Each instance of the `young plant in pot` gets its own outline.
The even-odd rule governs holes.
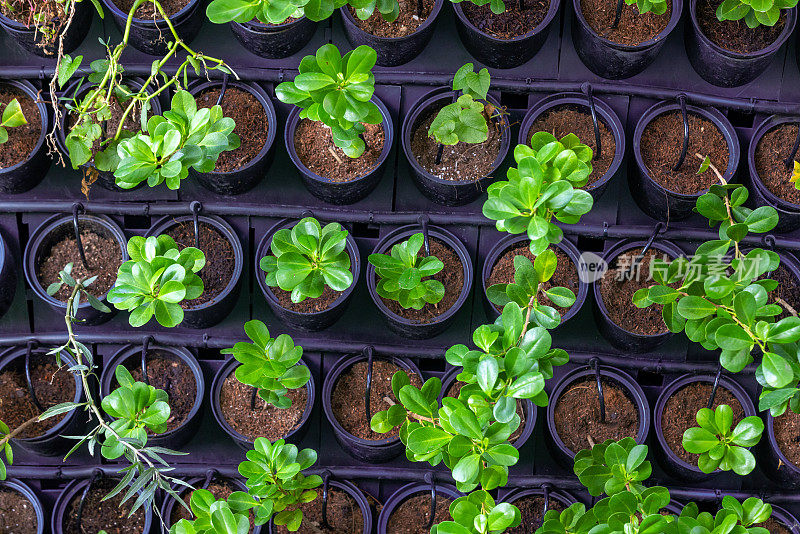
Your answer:
[[[5,144],[9,139],[9,134],[8,129],[22,126],[28,123],[24,115],[20,104],[17,98],[13,98],[7,103],[0,102],[0,131],[0,145]]]
[[[325,44],[315,54],[304,57],[299,67],[299,73],[293,81],[280,83],[275,89],[278,99],[285,103],[297,105],[288,118],[285,133],[286,147],[306,186],[312,194],[327,202],[335,204],[350,204],[362,199],[373,190],[382,176],[383,168],[390,151],[393,134],[391,119],[385,107],[374,95],[374,76],[371,71],[376,61],[376,51],[367,46],[360,46],[343,56],[333,44]]]
[[[23,192],[35,187],[49,170],[50,162],[45,145],[49,118],[47,109],[37,96],[37,90],[28,81],[6,80],[0,83],[0,127],[5,132],[0,134],[1,143],[0,158],[0,192],[10,194]]]
[[[521,525],[504,531],[508,534],[527,534],[535,531],[542,526],[545,514],[550,510],[561,512],[577,502],[576,498],[569,493],[553,487],[549,484],[543,484],[541,488],[522,488],[514,489],[502,495],[502,501],[512,504],[519,509],[521,516]]]

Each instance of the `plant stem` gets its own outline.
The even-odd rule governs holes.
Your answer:
[[[789,313],[796,317],[798,317],[798,312],[787,302],[779,297],[775,297],[775,302],[780,305],[784,307]]]
[[[431,418],[427,417],[411,412],[409,412],[412,417],[420,421],[428,422],[432,424],[437,424],[435,420]],[[391,406],[394,406],[396,404],[392,399],[387,396],[384,396],[383,399],[385,402]]]
[[[724,200],[725,205],[729,221],[731,225],[737,224],[733,218],[729,197],[726,192]],[[709,168],[715,175],[722,185],[727,185],[727,182],[716,166],[712,163],[709,163]],[[742,256],[739,248],[738,242],[734,242],[735,250],[735,257],[738,258]],[[696,152],[695,156],[702,160],[701,161],[705,160],[705,156]]]
[[[0,450],[2,450],[4,446],[26,428],[35,423],[39,420],[39,415],[37,415],[24,422],[2,438],[0,441]]]

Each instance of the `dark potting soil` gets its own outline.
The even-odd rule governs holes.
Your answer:
[[[329,489],[326,517],[329,527],[323,527],[322,506],[322,487],[317,490],[317,498],[311,502],[302,504],[300,508],[303,514],[302,522],[297,534],[320,534],[320,532],[338,534],[361,534],[364,529],[364,519],[358,503],[348,494],[335,488]],[[288,529],[284,526],[278,526],[276,530],[280,534],[289,534]]]
[[[672,12],[672,2],[667,3],[667,11],[659,16],[651,11],[641,15],[635,5],[624,4],[617,28],[612,28],[616,15],[617,3],[600,0],[581,0],[581,11],[587,23],[598,35],[615,43],[626,45],[637,45],[655,38],[668,26]]]
[[[0,13],[9,18],[15,21],[32,27],[35,23],[34,16],[39,15],[41,20],[47,21],[47,25],[58,29],[64,17],[64,4],[53,0],[7,0],[9,1],[0,3]],[[41,39],[44,36],[36,36]]]
[[[230,495],[236,491],[240,491],[238,487],[226,479],[215,479],[210,483],[206,489],[211,492],[217,500],[227,500]],[[173,525],[182,519],[191,520],[195,519],[194,515],[182,505],[176,502],[173,509],[168,525]],[[188,490],[182,494],[182,500],[189,506],[193,492]],[[254,519],[252,511],[249,513],[250,519],[250,532],[254,531]]]
[[[486,287],[496,284],[503,284],[513,283],[515,274],[514,263],[515,256],[522,255],[534,261],[535,257],[527,244],[523,243],[509,248],[503,253],[495,264],[486,283]],[[541,285],[542,292],[553,287],[566,287],[577,295],[579,288],[579,277],[577,268],[569,256],[558,247],[553,247],[557,260],[557,267],[551,279]],[[565,315],[570,308],[554,306],[561,316]],[[552,301],[543,293],[540,301],[548,305],[552,305]],[[502,307],[494,305],[498,311],[502,311]]]
[[[484,113],[488,126],[488,139],[482,143],[472,143],[460,142],[454,145],[444,145],[440,163],[436,165],[436,157],[439,149],[439,145],[434,138],[428,136],[429,129],[437,113],[446,103],[441,103],[421,113],[411,132],[411,149],[418,163],[428,172],[441,179],[456,181],[475,181],[487,175],[490,171],[500,152],[502,136],[502,130],[507,127],[505,120],[500,124],[488,118],[491,112],[498,112],[492,105],[491,110],[485,109]]]
[[[398,505],[394,510],[388,520],[387,532],[394,534],[427,534],[431,530],[427,527],[430,520],[431,496],[429,491],[413,495]],[[450,519],[449,506],[452,500],[447,497],[437,493],[436,505],[433,524],[437,524]]]
[[[377,9],[368,19],[362,21],[356,14],[355,8],[348,6],[357,26],[366,32],[379,37],[390,38],[406,37],[416,32],[420,25],[424,23],[430,15],[435,5],[435,0],[399,0],[399,17],[390,23],[385,20]]]
[[[791,409],[787,409],[785,413],[773,419],[775,439],[780,450],[794,466],[800,466],[800,415],[794,413]]]
[[[529,534],[541,527],[545,513],[545,501],[543,496],[534,496],[533,495],[523,497],[514,501],[513,505],[519,509],[523,520],[519,526],[506,530],[506,534]],[[564,511],[565,507],[561,502],[551,497],[548,501],[548,506],[547,510]]]
[[[9,488],[3,488],[0,492],[0,533],[9,534],[37,534],[38,523],[34,507],[26,497],[17,491]]]
[[[606,415],[605,422],[601,421],[600,404],[595,378],[587,378],[573,383],[560,396],[555,407],[554,420],[557,434],[568,448],[575,453],[610,439],[617,441],[625,437],[636,437],[639,429],[640,415],[636,405],[622,385],[615,380],[601,378]]]
[[[64,534],[77,534],[96,533],[104,529],[108,534],[142,534],[145,524],[145,507],[139,508],[130,518],[128,516],[135,499],[121,503],[125,490],[108,500],[102,500],[116,485],[118,481],[111,479],[96,480],[87,495],[82,511],[80,525],[77,524],[77,514],[83,490],[78,491],[66,509],[66,515],[62,518],[62,522]]]
[[[784,159],[790,154],[797,136],[798,124],[782,124],[766,132],[757,145],[754,156],[755,167],[759,178],[766,188],[775,195],[788,202],[800,205],[800,192],[793,183],[789,181],[792,175],[793,165],[787,168],[784,163]]]
[[[186,420],[194,405],[197,391],[197,386],[194,375],[190,367],[177,357],[169,353],[157,351],[149,351],[146,360],[148,383],[155,388],[163,390],[167,393],[169,399],[170,417],[167,422],[167,431],[173,430],[181,426]],[[125,362],[125,366],[136,381],[141,381],[142,377],[140,355],[129,357]],[[119,386],[115,379],[111,381],[113,389]]]
[[[592,171],[584,188],[590,186],[605,175],[614,160],[616,148],[616,141],[614,135],[602,118],[598,116],[598,128],[600,133],[601,149],[600,158],[597,157],[597,145],[594,130],[594,125],[588,107],[569,104],[555,107],[544,112],[534,121],[529,132],[528,143],[535,134],[540,131],[546,131],[559,138],[573,132],[582,142],[593,150]]]
[[[233,276],[235,265],[235,259],[233,247],[226,237],[211,225],[201,221],[199,225],[199,248],[205,255],[206,265],[197,273],[205,285],[202,293],[198,299],[180,302],[181,307],[185,309],[192,309],[213,300],[224,291]],[[195,234],[192,222],[183,222],[171,227],[164,232],[175,240],[180,249],[188,247],[195,247]]]
[[[434,321],[453,306],[459,298],[464,284],[464,268],[456,252],[443,242],[435,238],[430,238],[430,253],[444,263],[444,269],[427,279],[439,280],[445,286],[445,292],[441,301],[436,304],[426,303],[419,311],[412,308],[404,309],[399,302],[380,297],[385,306],[394,313],[414,323],[426,324]],[[376,274],[376,283],[378,278]]]
[[[234,171],[244,166],[256,158],[265,145],[268,139],[269,125],[264,108],[255,96],[248,92],[234,87],[228,87],[220,104],[225,117],[233,118],[235,124],[234,133],[238,135],[241,141],[241,146],[235,150],[222,152],[218,158],[214,172],[222,173]],[[202,92],[197,98],[198,108],[210,108],[217,104],[220,92],[220,88],[214,88]]]
[[[773,300],[780,299],[794,309],[795,312],[800,312],[800,282],[782,262],[775,271],[768,273],[765,277],[778,281],[778,287],[769,294]],[[778,321],[793,314],[782,304],[783,312],[774,318]]]
[[[705,382],[695,382],[684,387],[675,392],[667,401],[664,408],[661,422],[663,434],[669,448],[681,459],[687,463],[696,466],[699,456],[685,451],[682,445],[683,433],[690,428],[699,426],[696,419],[696,415],[699,410],[707,407],[713,384]],[[723,404],[729,405],[733,411],[733,429],[744,417],[744,411],[740,403],[730,391],[722,386],[719,386],[715,395],[713,410]]]
[[[636,307],[633,303],[633,296],[637,290],[655,285],[650,273],[650,264],[654,258],[664,259],[667,254],[656,247],[651,247],[633,270],[629,269],[640,256],[642,248],[638,247],[624,252],[611,261],[608,269],[603,275],[599,282],[601,296],[609,317],[614,323],[628,332],[644,335],[654,335],[669,332],[662,316],[662,305],[654,304],[642,309]]]
[[[268,288],[276,298],[281,306],[286,309],[300,313],[317,313],[327,309],[341,296],[341,292],[337,292],[326,285],[323,290],[323,292],[318,298],[307,298],[300,302],[294,303],[291,299],[291,291],[286,291],[277,286]],[[352,271],[353,258],[351,256],[351,273]],[[257,276],[264,276],[264,272],[260,272]]]
[[[283,438],[300,425],[307,404],[308,392],[306,386],[288,391],[287,396],[291,401],[291,407],[283,409],[270,405],[257,396],[255,403],[255,410],[251,409],[251,402],[253,387],[242,383],[237,380],[233,371],[224,381],[220,391],[220,406],[222,414],[228,424],[240,434],[253,441],[258,437],[265,437],[272,441]]]
[[[702,33],[714,43],[727,50],[740,53],[750,53],[760,51],[775,42],[783,30],[786,20],[786,10],[782,10],[777,22],[773,27],[760,25],[756,28],[750,29],[743,19],[736,21],[719,21],[716,16],[716,10],[723,0],[698,0],[696,10],[697,20]]]
[[[517,399],[516,404],[516,413],[520,418],[520,425],[509,437],[508,441],[514,443],[521,435],[523,433],[526,421],[525,412],[522,399]],[[445,394],[446,397],[457,398],[461,390],[465,384],[462,382],[455,380],[448,389]]]
[[[359,361],[341,374],[333,388],[331,395],[331,406],[333,414],[336,419],[348,433],[362,439],[371,440],[385,440],[397,437],[400,428],[393,429],[389,432],[384,434],[373,432],[370,427],[370,420],[375,413],[386,410],[393,404],[398,402],[392,391],[391,380],[395,373],[404,369],[388,361],[376,359],[373,362],[369,418],[365,412],[365,398],[368,366],[366,361]],[[411,384],[419,388],[423,384],[416,374],[406,371],[409,376]],[[384,399],[389,398],[391,403]]]
[[[376,166],[384,147],[385,135],[382,124],[365,124],[366,131],[362,134],[366,147],[362,155],[357,158],[350,158],[339,148],[335,146],[331,134],[330,128],[321,122],[302,119],[297,124],[295,135],[295,149],[300,160],[310,171],[333,182],[340,183],[348,182],[369,174]]]
[[[0,373],[0,420],[7,424],[12,431],[27,421],[41,414],[42,410],[36,407],[29,392],[25,375],[24,356],[20,356]],[[55,356],[33,353],[30,361],[32,386],[37,399],[45,410],[60,403],[74,400],[76,388],[75,379],[65,366],[59,369],[55,362]],[[59,415],[31,424],[17,435],[22,438],[28,438],[40,436],[63,420],[68,414]]]
[[[59,274],[68,263],[73,263],[72,278],[84,280],[95,275],[97,279],[88,286],[87,291],[94,296],[98,298],[106,294],[114,284],[122,259],[121,245],[112,237],[105,237],[84,226],[81,230],[81,240],[88,265],[88,270],[83,264],[74,234],[70,233],[52,247],[50,251],[44,251],[44,259],[38,269],[37,275],[42,287],[46,290],[51,283],[60,282]],[[72,288],[64,284],[53,297],[62,302],[66,302],[72,292]]]
[[[546,17],[550,7],[550,0],[507,0],[505,4],[506,10],[498,15],[492,12],[488,3],[482,6],[478,6],[470,2],[464,2],[460,4],[468,21],[479,30],[497,38],[509,40],[522,36],[534,30]]]
[[[4,111],[6,105],[12,100],[16,98],[20,105],[27,124],[20,126],[6,129],[8,134],[8,140],[0,146],[0,169],[10,167],[28,159],[37,144],[41,134],[41,118],[37,104],[20,90],[10,86],[0,85],[0,106]]]
[[[766,528],[772,534],[793,534],[784,524],[773,518],[771,518],[766,521],[757,525],[752,526],[758,526]]]
[[[140,19],[163,20],[160,12],[155,7],[152,2],[145,1],[136,11],[135,17]],[[175,14],[189,4],[191,0],[158,0],[164,11],[170,17]],[[133,6],[136,0],[113,0],[115,5],[127,14]],[[167,29],[164,36],[165,41],[171,39],[171,35]]]
[[[655,182],[672,192],[691,195],[705,191],[718,180],[711,168],[699,176],[697,173],[703,160],[695,155],[709,156],[712,163],[724,175],[728,167],[729,157],[729,147],[721,131],[712,121],[688,111],[689,133],[688,151],[685,160],[677,171],[672,170],[679,159],[683,145],[683,120],[679,110],[662,113],[647,125],[641,137],[641,156],[646,167]]]

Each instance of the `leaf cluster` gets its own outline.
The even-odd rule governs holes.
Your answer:
[[[335,9],[348,5],[352,6],[358,18],[365,21],[377,10],[386,22],[393,22],[399,15],[399,5],[398,0],[240,0],[214,0],[208,4],[206,12],[207,16],[211,22],[219,24],[231,22],[246,23],[255,19],[263,24],[278,25],[285,23],[289,18],[298,19],[304,17],[316,22],[329,18]]]
[[[521,513],[516,507],[508,503],[496,503],[489,493],[483,490],[476,490],[468,495],[457,498],[450,504],[449,511],[452,521],[445,521],[432,527],[431,534],[499,534],[509,528],[518,527],[521,523]]]
[[[724,471],[733,470],[736,474],[743,475],[749,474],[756,466],[755,457],[747,448],[756,445],[760,439],[764,429],[763,421],[757,416],[744,417],[733,429],[733,409],[724,403],[713,410],[704,407],[695,415],[699,427],[688,428],[684,433],[682,443],[685,450],[694,454],[699,454],[698,467],[705,473],[712,473],[718,469]]]
[[[198,489],[192,492],[189,505],[195,520],[182,519],[170,527],[170,534],[246,534],[250,532],[250,523],[248,513],[251,507],[249,495],[244,492],[234,492],[225,500],[218,500],[208,489]]]
[[[725,0],[717,7],[716,14],[717,20],[724,21],[728,20],[737,21],[743,19],[749,28],[755,28],[761,25],[770,26],[774,26],[779,20],[781,10],[794,8],[797,4],[797,0]]]
[[[667,12],[668,4],[667,0],[625,0],[626,5],[636,5],[639,13],[641,15],[651,12],[657,15],[662,15]]]
[[[463,92],[455,101],[441,108],[430,125],[428,133],[429,137],[433,137],[437,142],[446,145],[454,145],[459,142],[474,143],[483,143],[488,137],[488,126],[486,120],[486,105],[480,101],[486,99],[490,85],[490,76],[486,67],[475,73],[473,63],[468,63],[459,68],[454,77],[452,86],[454,91]]]
[[[483,6],[487,4],[491,5],[490,6],[490,10],[496,15],[502,14],[506,9],[505,4],[503,0],[450,0],[454,3],[459,3],[463,1],[468,1],[472,3],[477,6]]]
[[[22,111],[21,106],[16,98],[14,98],[4,106],[0,103],[0,108],[2,108],[2,113],[0,116],[0,145],[1,145],[8,141],[8,128],[18,127],[27,124],[27,121]]]

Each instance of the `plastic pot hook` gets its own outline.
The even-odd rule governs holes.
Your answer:
[[[216,102],[216,105],[221,105],[221,103],[224,97],[228,85],[229,77],[228,73],[224,73],[222,84],[221,88],[220,93]]]
[[[29,393],[34,404],[40,412],[44,412],[45,410],[35,393],[31,377],[30,362],[32,351],[39,344],[33,340],[29,340],[27,343],[27,348],[25,356],[25,365],[24,363],[25,370],[26,382]]]
[[[689,131],[688,116],[686,106],[686,95],[682,94],[677,96],[677,100],[680,105],[683,124],[683,141],[682,150],[677,163],[671,171],[676,172],[681,167],[684,162],[687,155],[689,136]]]
[[[711,392],[707,406],[708,409],[712,409],[717,391],[719,386],[720,378],[721,378],[723,369],[721,365],[720,365],[714,379]]]
[[[204,481],[202,485],[202,489],[208,489],[213,479],[217,477],[219,474],[218,470],[212,468],[207,471]]]
[[[589,366],[594,369],[597,389],[598,393],[598,399],[600,407],[600,422],[604,423],[606,419],[606,411],[603,388],[601,379],[599,358],[595,357],[589,360]]]
[[[596,149],[593,159],[599,159],[602,154],[602,149],[599,125],[594,98],[593,96],[592,87],[588,82],[583,84],[581,88],[583,93],[585,94],[587,98],[592,120],[595,139]],[[620,5],[621,3],[623,0],[620,0]],[[618,8],[618,14],[619,12],[619,6]]]
[[[198,201],[192,201],[190,204],[190,208],[192,213],[194,229],[195,237],[195,247],[199,249],[200,248],[199,227],[199,221],[198,216],[202,209],[202,204]]]
[[[669,226],[663,222],[658,222],[654,227],[653,231],[639,254],[634,259],[631,263],[626,272],[626,275],[635,271],[647,252],[651,247],[656,237],[666,231]]]
[[[89,268],[81,238],[79,226],[79,221],[78,214],[84,212],[84,208],[82,204],[78,202],[75,202],[72,208],[74,233],[76,238],[76,242],[83,266],[87,269]]]
[[[800,147],[800,124],[798,124],[798,131],[792,148],[788,156],[784,160],[785,167],[788,169],[792,167],[792,163],[794,160]]]
[[[436,490],[436,480],[434,474],[430,472],[426,473],[424,478],[427,483],[431,485],[431,498],[430,507],[429,518],[428,522],[424,528],[427,530],[431,529],[434,523],[436,510],[437,491]]]
[[[150,383],[147,371],[146,357],[149,350],[150,343],[153,341],[153,337],[149,335],[143,338],[142,348],[141,352],[140,363],[142,375],[142,380],[145,384],[150,385]]]
[[[429,225],[430,217],[426,214],[421,214],[418,220],[421,226],[424,240],[424,255],[429,257],[430,253]]]
[[[104,475],[103,471],[97,468],[93,473],[88,483],[84,489],[81,495],[76,514],[76,524],[80,530],[81,524],[82,514],[85,504],[85,502],[89,492],[97,480],[102,478]]]
[[[322,473],[323,477],[322,505],[321,512],[321,527],[324,529],[332,530],[332,528],[328,522],[327,514],[329,491],[329,485],[331,474],[330,470],[326,470]]]
[[[615,17],[611,27],[612,30],[617,28],[619,24],[621,17],[623,7],[624,3],[624,0],[618,0],[616,6],[615,13]]]
[[[372,381],[373,363],[373,350],[372,346],[366,346],[363,350],[363,354],[367,359],[367,365],[368,367],[367,372],[365,394],[365,410],[366,418],[368,425],[371,421],[371,409],[370,402]]]

